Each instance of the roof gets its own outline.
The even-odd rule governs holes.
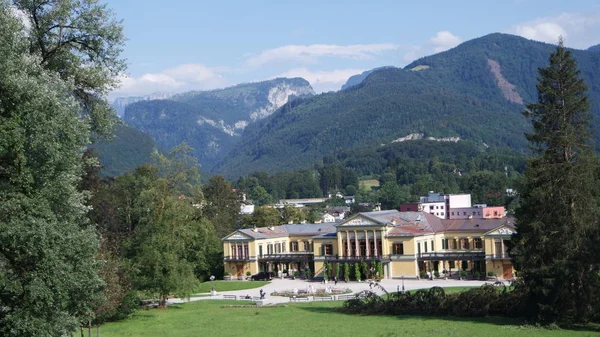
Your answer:
[[[330,223],[320,223],[316,224],[312,223],[306,224],[289,224],[271,227],[262,227],[250,229],[239,229],[238,231],[255,239],[261,239],[283,237],[288,237],[289,235],[312,236],[322,235],[324,233],[336,233],[335,226],[335,221]]]
[[[400,220],[397,220],[392,226],[394,227],[388,231],[388,236],[392,237],[405,236],[415,236],[429,234],[444,231],[444,228],[440,220],[437,216],[424,212],[398,212]]]
[[[479,232],[484,233],[496,228],[504,225],[508,227],[514,228],[514,218],[510,217],[507,217],[499,219],[482,219],[478,218],[468,219],[441,220],[444,226],[446,231],[463,232]]]

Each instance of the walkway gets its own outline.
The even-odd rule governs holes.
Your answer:
[[[263,304],[289,303],[289,298],[280,296],[270,296],[271,292],[298,289],[306,289],[311,283],[315,289],[325,289],[326,285],[321,282],[311,282],[303,280],[281,279],[273,279],[272,282],[260,288],[232,291],[220,292],[217,287],[217,295],[213,296],[192,297],[188,301],[193,301],[215,299],[223,299],[223,295],[236,295],[239,300],[248,295],[252,297],[258,297],[261,288],[267,294]],[[413,280],[404,280],[404,286],[405,290],[411,290],[429,288],[437,286],[442,287],[478,287],[491,281],[458,280],[454,279],[445,280],[441,279],[431,280]],[[365,290],[372,290],[379,294],[384,293],[375,287],[370,289],[368,282],[360,282],[352,281],[347,283],[343,282],[338,282],[337,288],[347,288],[351,290],[353,294]],[[391,293],[402,289],[402,280],[396,279],[385,279],[380,282],[381,286]],[[188,300],[172,299],[168,303],[180,303],[185,302]],[[329,282],[327,286],[334,287],[333,282]],[[507,285],[509,281],[504,281]],[[311,302],[313,297],[310,297]]]

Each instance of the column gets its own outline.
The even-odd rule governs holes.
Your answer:
[[[350,252],[351,252],[350,245],[350,239],[349,232],[347,231],[345,231],[346,235],[346,240],[347,252],[346,256],[350,256],[351,255]]]
[[[373,230],[374,236],[374,255],[377,256],[378,256],[378,251],[377,236],[376,238],[377,234],[376,235],[377,231],[375,230]]]
[[[232,251],[232,257],[235,258],[237,257],[237,247],[234,243],[230,243],[230,247]]]
[[[503,258],[505,258],[504,254],[505,250],[504,244],[504,240],[501,236],[500,240],[501,242],[501,255],[499,255]]]
[[[360,255],[360,248],[358,238],[357,232],[358,231],[354,230],[355,237],[355,241],[356,255],[358,258]]]
[[[367,257],[370,256],[370,245],[368,235],[368,231],[366,230],[364,230],[365,234],[366,248],[366,255]]]

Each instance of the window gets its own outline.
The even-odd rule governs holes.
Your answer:
[[[290,251],[293,252],[297,252],[298,250],[298,242],[296,241],[292,241],[294,242],[290,242]]]
[[[394,254],[397,255],[402,255],[404,254],[403,243],[395,243],[394,246]]]
[[[482,241],[482,239],[480,238],[474,238],[473,240],[473,244],[475,249],[479,249],[483,248]]]
[[[324,248],[324,254],[327,255],[332,255],[333,253],[333,246],[329,244],[323,246]]]
[[[308,241],[304,241],[306,242],[303,242],[304,246],[304,251],[308,251],[312,250],[310,248],[310,243]]]
[[[454,212],[450,212],[452,213],[450,214],[454,216]]]
[[[275,246],[275,253],[280,253],[281,251],[281,245],[280,243],[276,243]]]
[[[460,241],[461,245],[461,249],[469,249],[469,242],[468,238],[462,238]]]
[[[424,252],[427,253],[428,251],[428,246],[427,242],[424,242]]]
[[[273,244],[268,244],[267,247],[267,254],[273,254]]]
[[[248,244],[244,244],[243,249],[244,257],[247,258],[249,257],[249,249]]]
[[[449,268],[455,268],[455,261],[449,261]]]
[[[473,210],[472,215],[476,215],[476,211],[474,211]]]
[[[421,254],[421,243],[417,243],[418,253],[419,254]]]
[[[441,215],[444,216],[444,212],[441,212]]]
[[[281,249],[282,253],[285,253],[286,252],[286,248],[287,244],[284,242],[285,243],[281,243]]]
[[[430,205],[430,210],[433,210],[434,208],[434,206],[432,205]]]
[[[462,214],[466,216],[466,212],[462,212],[464,213]]]
[[[442,239],[442,249],[448,249],[448,239]]]
[[[434,242],[432,239],[431,244],[431,251],[432,251],[436,250],[434,248]]]

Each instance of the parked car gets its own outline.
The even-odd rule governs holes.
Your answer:
[[[251,280],[255,281],[260,280],[268,280],[270,281],[274,277],[274,273],[272,272],[260,272],[256,274],[251,276]]]

